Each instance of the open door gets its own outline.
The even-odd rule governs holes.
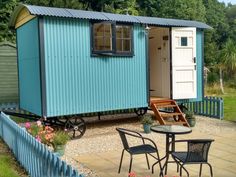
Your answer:
[[[196,79],[196,28],[182,27],[184,28],[172,28],[172,98],[175,99],[183,99],[196,98],[197,94],[196,85],[197,80]]]

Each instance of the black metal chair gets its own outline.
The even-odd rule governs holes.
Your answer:
[[[145,154],[148,167],[149,170],[150,168],[149,162],[148,158],[148,154],[149,155],[156,159],[159,164],[160,170],[160,176],[163,176],[161,163],[159,162],[161,161],[160,159],[158,150],[156,144],[151,139],[144,137],[139,133],[135,131],[129,130],[122,128],[116,128],[119,134],[124,148],[122,151],[118,173],[120,173],[123,159],[124,151],[126,151],[130,154],[130,158],[129,173],[131,172],[133,157],[133,155],[144,154]],[[141,140],[142,144],[133,146],[129,146],[129,144],[127,138],[129,136],[135,138],[137,138]],[[154,170],[154,166],[152,166],[152,174]],[[156,156],[155,156],[151,153],[156,153]]]
[[[207,164],[210,168],[211,177],[213,177],[212,167],[208,162],[208,154],[211,143],[215,140],[209,139],[194,139],[190,140],[177,140],[170,143],[187,143],[187,151],[175,151],[171,153],[173,158],[177,164],[177,171],[178,173],[179,167],[178,165],[180,165],[180,177],[182,177],[182,170],[183,168],[186,172],[188,177],[189,177],[189,173],[185,167],[184,169],[184,165],[189,164],[200,164],[200,168],[199,175],[201,177],[202,169],[202,164]]]

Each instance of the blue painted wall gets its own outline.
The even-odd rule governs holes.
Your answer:
[[[196,35],[196,61],[197,79],[197,98],[195,99],[189,99],[190,102],[202,101],[204,96],[204,92],[203,75],[203,70],[204,64],[203,66],[204,60],[203,56],[204,48],[204,32],[202,30],[198,29],[197,28]],[[185,99],[184,101],[186,101]]]
[[[18,28],[17,29],[17,44],[18,56],[19,78],[20,103],[20,108],[29,111],[38,115],[41,115],[41,93],[40,76],[39,55],[39,51],[38,28],[38,20],[39,19],[35,18],[34,19],[30,21]]]
[[[90,24],[88,20],[74,19],[67,19],[51,17],[44,17],[45,53],[46,87],[47,116],[65,115],[83,113],[132,108],[147,106],[146,73],[145,38],[144,29],[139,25],[134,25],[134,57],[91,57],[90,46]]]

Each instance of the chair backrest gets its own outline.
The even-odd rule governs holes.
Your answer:
[[[215,140],[209,139],[196,139],[194,140],[189,140],[188,143],[188,151],[186,159],[186,162],[207,162],[208,160],[208,154],[211,143]]]
[[[124,149],[127,149],[125,150],[129,149],[129,146],[126,136],[128,130],[121,128],[116,128],[116,129],[118,132],[122,142]]]

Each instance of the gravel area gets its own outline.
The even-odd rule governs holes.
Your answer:
[[[104,152],[108,151],[121,149],[122,145],[120,139],[116,130],[114,129],[117,127],[121,127],[138,131],[142,133],[143,132],[142,127],[139,121],[139,119],[136,115],[131,113],[131,114],[110,115],[106,116],[101,116],[101,120],[99,122],[97,117],[90,117],[84,118],[87,123],[87,129],[84,135],[81,139],[76,140],[72,140],[67,144],[65,154],[62,158],[64,160],[71,165],[76,169],[85,174],[84,176],[97,177],[96,171],[93,171],[80,162],[76,158],[79,154],[90,153],[95,153]],[[196,125],[193,130],[197,130],[202,133],[207,133],[213,136],[222,133],[236,133],[236,123],[210,118],[205,117],[197,116],[197,121]],[[155,133],[151,133],[149,134],[145,134],[145,136],[154,139],[160,139],[162,135]],[[135,141],[131,143],[136,143]]]

